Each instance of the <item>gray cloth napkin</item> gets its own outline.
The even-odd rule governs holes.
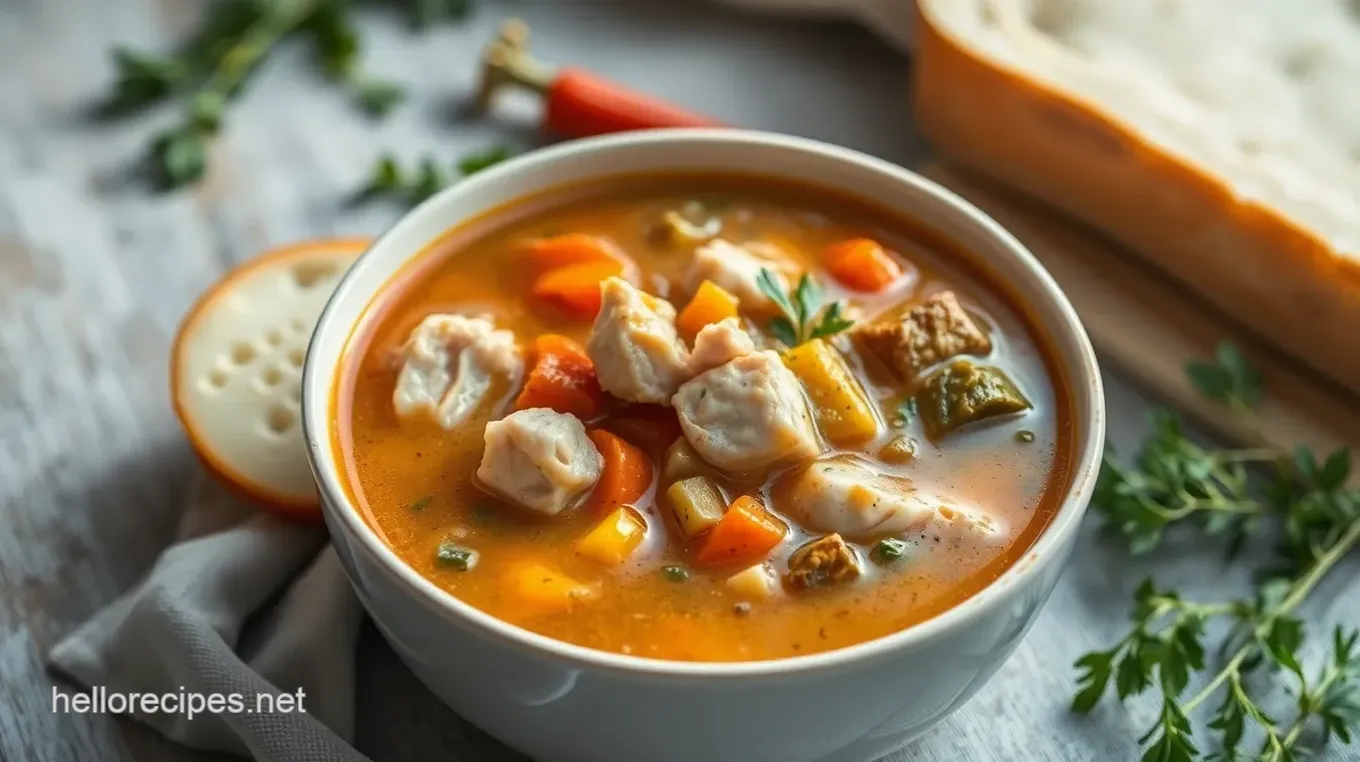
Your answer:
[[[136,693],[218,695],[239,695],[245,711],[197,714],[191,720],[184,711],[143,711],[140,703],[128,715],[186,746],[253,756],[265,761],[363,762],[367,759],[351,746],[354,718],[354,654],[362,610],[322,529],[292,525],[269,515],[205,476],[193,491],[174,544],[165,550],[145,579],[54,646],[48,657],[53,668],[92,690],[91,696]],[[291,694],[299,709],[265,711],[255,713],[258,694]]]

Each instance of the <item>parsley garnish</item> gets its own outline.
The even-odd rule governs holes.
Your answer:
[[[363,201],[379,197],[393,198],[412,206],[424,201],[457,180],[509,159],[517,153],[517,148],[502,144],[462,156],[452,171],[446,170],[429,157],[423,157],[413,169],[403,169],[393,156],[385,154],[376,161],[367,185],[356,197],[356,201]]]
[[[662,568],[661,571],[664,577],[671,582],[681,583],[689,580],[691,576],[689,572],[683,567],[674,565],[669,565]]]
[[[1360,491],[1344,487],[1350,470],[1350,452],[1343,447],[1319,462],[1305,447],[1291,454],[1269,450],[1210,450],[1188,441],[1169,412],[1157,414],[1153,434],[1131,466],[1119,466],[1108,456],[1092,504],[1137,553],[1155,548],[1173,525],[1194,526],[1209,535],[1227,534],[1230,555],[1265,519],[1283,529],[1279,567],[1265,572],[1255,594],[1244,599],[1199,603],[1145,580],[1135,595],[1131,631],[1109,649],[1085,654],[1075,664],[1080,672],[1072,709],[1083,712],[1094,708],[1111,682],[1120,700],[1154,688],[1161,694],[1161,711],[1139,743],[1147,745],[1144,760],[1181,762],[1201,756],[1190,714],[1218,697],[1208,729],[1217,739],[1214,759],[1237,760],[1249,725],[1263,738],[1252,759],[1287,762],[1317,749],[1303,737],[1306,724],[1321,724],[1321,743],[1333,738],[1348,744],[1360,720],[1360,633],[1335,629],[1328,663],[1311,678],[1300,660],[1307,627],[1292,614],[1328,572],[1360,543]],[[1186,371],[1204,394],[1249,416],[1260,392],[1259,378],[1230,345],[1220,345],[1214,363],[1193,363]],[[1261,665],[1269,665],[1296,697],[1292,719],[1285,722],[1258,704]],[[1205,637],[1213,620],[1228,625],[1217,646],[1224,659],[1199,690],[1186,699],[1183,695],[1194,677],[1206,670]],[[1248,474],[1246,464],[1256,464],[1262,475]]]
[[[407,504],[407,510],[411,512],[422,512],[428,507],[432,500],[432,496],[427,495],[417,499],[413,500]]]
[[[776,304],[782,314],[772,319],[769,325],[770,333],[779,341],[790,348],[810,340],[828,337],[851,327],[855,322],[841,315],[842,302],[834,302],[823,309],[823,295],[820,287],[807,272],[800,277],[791,298],[774,273],[763,267],[756,281],[762,292]]]

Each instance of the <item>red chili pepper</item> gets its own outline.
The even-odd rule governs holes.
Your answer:
[[[475,102],[479,110],[487,110],[496,91],[507,85],[524,87],[540,94],[545,100],[544,126],[551,131],[569,137],[584,137],[622,131],[672,127],[704,127],[721,126],[721,122],[635,91],[579,68],[567,68],[554,72],[532,58],[526,52],[529,30],[522,21],[512,19],[504,24],[498,36],[487,49],[483,63],[482,82]]]

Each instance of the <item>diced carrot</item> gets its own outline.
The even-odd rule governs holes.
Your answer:
[[[787,524],[771,513],[754,497],[745,495],[736,499],[723,517],[702,542],[695,557],[696,562],[708,566],[748,566],[763,560],[783,539],[788,530]]]
[[[610,513],[593,529],[575,543],[575,551],[581,555],[608,566],[616,566],[626,560],[645,539],[646,523],[634,508],[625,505],[620,506]]]
[[[538,277],[533,284],[533,296],[554,304],[566,312],[585,319],[593,319],[599,311],[602,303],[601,283],[610,277],[622,275],[624,271],[623,263],[612,260],[567,265],[549,271]]]
[[[874,240],[866,238],[854,238],[839,242],[828,247],[825,252],[824,259],[827,268],[838,281],[849,288],[866,292],[880,291],[902,275],[902,267],[884,247]]]
[[[623,261],[625,255],[613,242],[605,238],[582,233],[570,233],[561,235],[534,239],[528,242],[525,249],[527,258],[537,272],[544,272],[571,265],[615,261]]]
[[[602,427],[615,433],[655,457],[659,457],[682,434],[678,418],[674,409],[666,406],[650,404],[632,404],[613,414],[607,418]]]
[[[634,502],[642,496],[652,484],[653,466],[650,458],[642,451],[619,436],[603,429],[596,429],[589,432],[589,437],[600,452],[604,460],[603,471],[587,503],[587,509],[597,515]]]
[[[560,413],[572,414],[585,421],[590,421],[601,413],[605,398],[591,360],[580,344],[564,336],[546,333],[535,340],[533,349],[535,360],[524,386],[514,403],[514,410],[533,408],[549,408]]]
[[[729,317],[736,317],[738,313],[738,298],[710,280],[704,280],[692,298],[678,316],[676,323],[682,335],[690,340],[705,326]]]

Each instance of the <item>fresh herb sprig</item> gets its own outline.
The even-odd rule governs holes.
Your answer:
[[[364,75],[358,69],[361,40],[352,19],[357,0],[218,0],[210,5],[196,30],[178,50],[167,54],[152,54],[119,47],[112,52],[117,81],[99,111],[106,117],[124,116],[176,97],[184,102],[184,113],[178,124],[158,134],[151,143],[148,159],[153,180],[163,189],[173,189],[199,180],[207,167],[210,142],[221,129],[229,103],[236,99],[267,57],[291,36],[307,38],[325,75],[349,92],[359,107],[372,116],[383,116],[404,99],[405,91],[398,85]],[[470,7],[464,0],[405,0],[417,25],[443,18],[462,18]]]
[[[804,272],[790,297],[780,279],[771,270],[762,268],[757,280],[759,288],[779,309],[783,314],[772,319],[768,327],[776,339],[789,347],[794,347],[810,340],[827,337],[848,329],[855,323],[842,314],[842,302],[834,302],[824,307],[822,290],[810,274]]]
[[[422,157],[413,168],[403,168],[395,157],[385,154],[376,161],[367,184],[356,196],[356,203],[381,198],[392,199],[411,207],[425,200],[453,182],[511,158],[519,152],[514,146],[500,144],[462,156],[451,169],[446,169],[430,157]]]
[[[1235,549],[1268,518],[1282,526],[1281,566],[1266,573],[1254,597],[1218,602],[1192,602],[1147,580],[1136,591],[1130,632],[1109,649],[1085,654],[1076,663],[1079,672],[1074,711],[1091,711],[1111,684],[1121,701],[1156,686],[1162,702],[1156,721],[1139,742],[1146,745],[1145,762],[1184,762],[1202,757],[1190,715],[1218,695],[1217,707],[1207,726],[1217,745],[1211,759],[1240,760],[1248,728],[1255,728],[1263,740],[1249,758],[1279,762],[1293,761],[1314,748],[1304,744],[1303,730],[1311,722],[1321,722],[1323,743],[1333,738],[1348,744],[1360,720],[1360,633],[1335,629],[1329,662],[1312,680],[1298,658],[1306,636],[1305,624],[1291,615],[1329,571],[1360,543],[1360,492],[1346,488],[1351,454],[1343,447],[1320,462],[1303,447],[1291,455],[1267,449],[1211,451],[1188,441],[1173,417],[1163,411],[1156,419],[1153,434],[1131,466],[1119,466],[1108,458],[1093,503],[1136,553],[1156,548],[1167,528],[1185,522],[1211,534],[1227,534],[1229,550]],[[1220,346],[1214,363],[1195,363],[1187,369],[1193,382],[1207,396],[1247,415],[1259,397],[1259,379],[1231,346]],[[1262,708],[1247,679],[1265,665],[1286,678],[1296,698],[1293,720],[1285,723]],[[1219,648],[1225,657],[1200,690],[1188,698],[1182,697],[1194,676],[1207,670],[1204,640],[1207,622],[1223,619],[1229,626]],[[1264,472],[1254,483],[1247,464]]]

